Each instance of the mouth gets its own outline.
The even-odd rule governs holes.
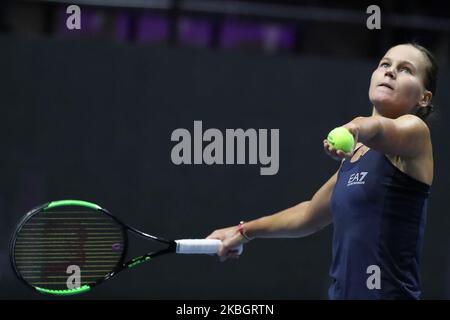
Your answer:
[[[392,86],[389,84],[385,82],[383,82],[379,84],[378,87],[384,87],[388,88],[392,90],[394,90],[393,86]]]

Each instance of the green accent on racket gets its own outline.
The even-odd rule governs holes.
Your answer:
[[[132,268],[151,259],[151,257],[147,256],[146,257],[140,256],[142,257],[138,257],[133,259],[131,264],[128,265],[128,268]]]
[[[93,203],[85,201],[79,200],[62,200],[58,201],[54,201],[50,203],[49,204],[44,210],[46,210],[57,207],[62,206],[80,206],[98,210],[99,209],[101,209],[101,207]]]
[[[90,290],[91,289],[89,285],[84,285],[79,288],[74,289],[58,290],[54,290],[37,287],[35,287],[35,289],[42,293],[50,294],[55,295],[64,296],[78,294],[86,292]]]

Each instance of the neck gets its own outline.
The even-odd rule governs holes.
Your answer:
[[[380,114],[378,113],[376,108],[375,107],[374,105],[372,112],[372,116],[380,116]]]
[[[375,107],[376,106],[373,106],[372,113],[371,117],[372,116],[382,116],[377,110]],[[416,108],[411,109],[411,112],[410,110],[409,114],[413,114],[416,115],[417,113],[417,108],[420,108],[418,107]],[[391,118],[396,119],[394,118],[401,116],[401,114],[395,117],[388,117]],[[389,116],[385,116],[383,117],[387,117]]]

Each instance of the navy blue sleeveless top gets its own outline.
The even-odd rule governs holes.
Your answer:
[[[426,217],[427,202],[430,192],[430,186],[411,177],[394,166],[385,155],[370,148],[363,156],[353,163],[348,159],[342,163],[331,199],[331,209],[334,228],[332,254],[332,264],[330,270],[332,281],[328,294],[330,299],[419,299],[421,293],[420,274],[420,263]]]

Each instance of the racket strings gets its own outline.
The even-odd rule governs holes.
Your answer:
[[[122,227],[113,219],[100,211],[88,209],[84,210],[76,210],[72,207],[66,209],[59,207],[52,210],[38,212],[23,225],[16,239],[14,251],[15,265],[24,280],[34,286],[54,290],[64,290],[92,284],[101,279],[117,266],[122,259],[125,243],[125,237]]]

